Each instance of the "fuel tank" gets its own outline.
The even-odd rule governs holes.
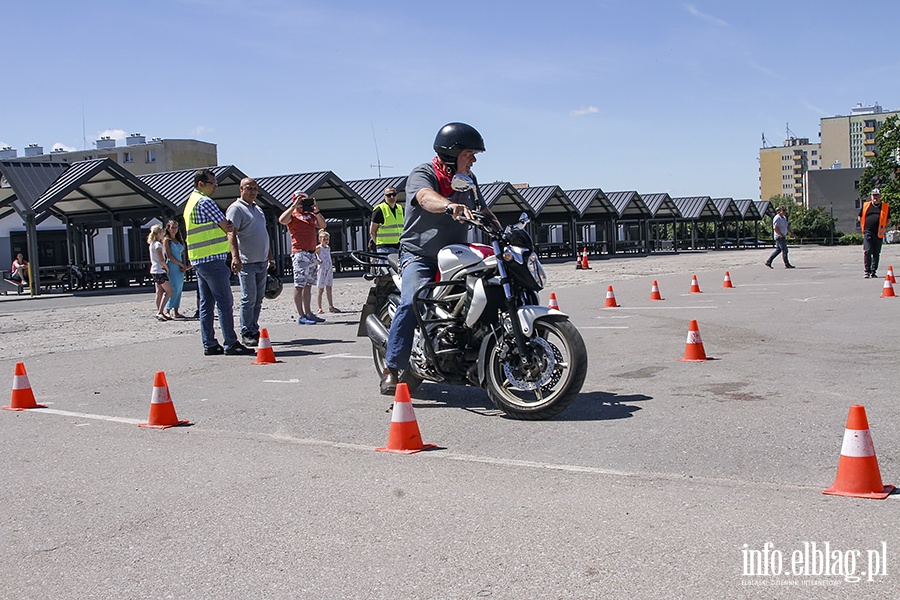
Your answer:
[[[472,244],[452,244],[440,250],[438,254],[438,264],[441,281],[445,281],[454,278],[463,270],[469,270],[483,261],[487,262],[487,266],[494,266],[496,259],[485,261],[494,255],[493,247],[487,245],[471,243]]]

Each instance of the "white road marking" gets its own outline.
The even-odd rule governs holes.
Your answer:
[[[321,357],[322,360],[325,360],[333,358],[341,358],[364,359],[371,359],[371,356],[362,356],[352,355],[347,353],[338,354],[325,356]]]
[[[579,330],[596,329],[629,329],[629,326],[583,326],[578,328]]]
[[[717,309],[719,306],[649,306],[645,307],[631,306],[622,306],[623,309],[628,310],[685,310],[708,309]],[[598,318],[605,318],[603,317],[595,317]]]
[[[33,412],[80,418],[123,423],[136,425],[146,421],[135,419],[102,415],[65,411],[47,408],[29,409]]]
[[[291,379],[289,380],[263,380],[264,383],[300,383],[300,379]]]

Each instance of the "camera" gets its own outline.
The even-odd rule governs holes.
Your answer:
[[[309,212],[313,210],[315,200],[311,197],[307,197],[301,201],[301,209],[305,212]]]

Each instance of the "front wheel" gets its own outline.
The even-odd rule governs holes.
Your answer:
[[[484,387],[493,404],[511,418],[530,420],[548,419],[559,413],[572,403],[580,391],[587,372],[587,352],[582,338],[576,327],[568,321],[539,320],[535,324],[535,335],[526,342],[528,355],[524,364],[515,348],[507,348],[502,340],[495,341],[488,351]]]

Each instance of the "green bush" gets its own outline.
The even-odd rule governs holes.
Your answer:
[[[838,241],[838,245],[861,245],[863,242],[863,238],[862,234],[858,233],[852,234],[846,234],[841,236]]]

